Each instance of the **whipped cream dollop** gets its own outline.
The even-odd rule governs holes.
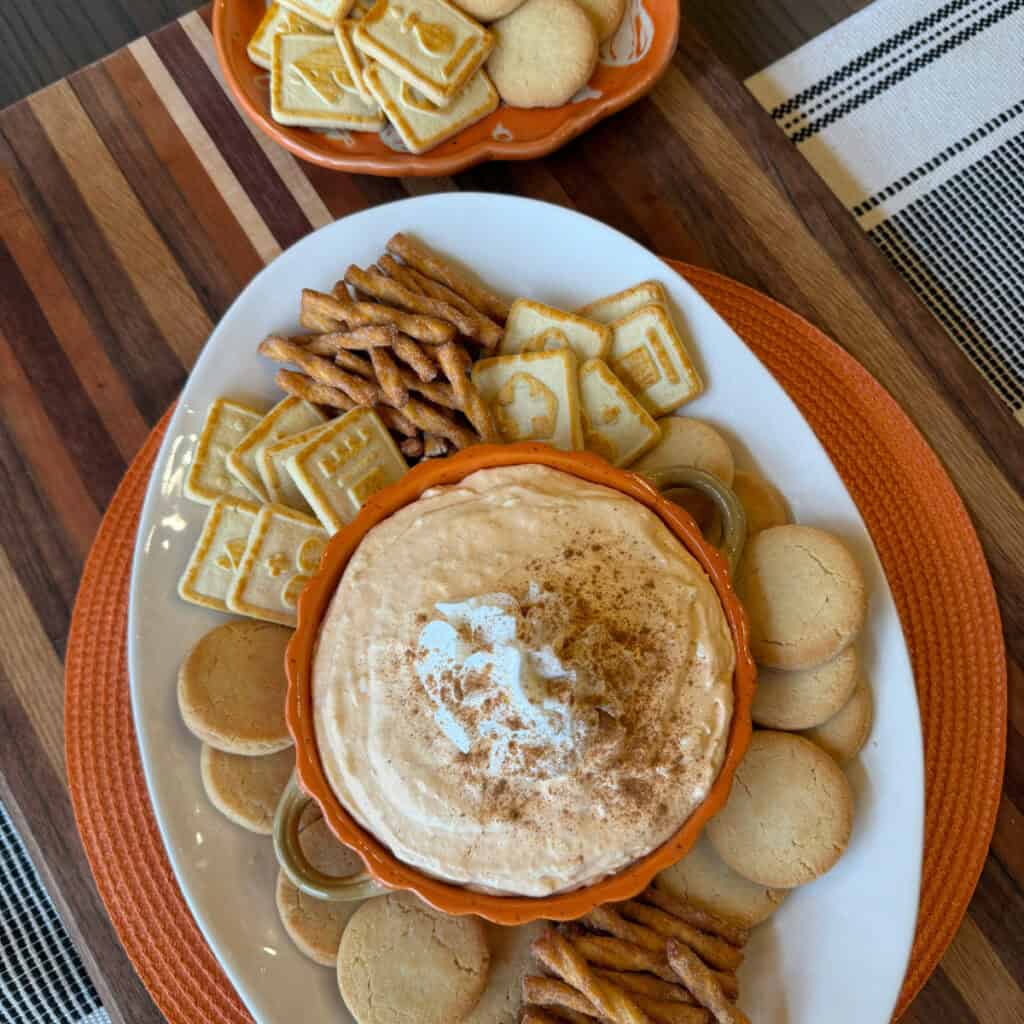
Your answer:
[[[415,673],[435,706],[434,717],[439,727],[459,751],[466,755],[482,742],[488,749],[487,771],[496,777],[510,771],[549,775],[572,755],[573,721],[570,696],[577,672],[562,664],[550,643],[533,649],[529,645],[524,609],[512,594],[497,592],[453,602],[440,602],[435,607],[442,617],[429,622],[419,633]],[[533,603],[552,598],[531,583],[526,601]]]

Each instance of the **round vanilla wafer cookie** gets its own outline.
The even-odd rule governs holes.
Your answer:
[[[747,536],[752,536],[770,527],[784,525],[791,522],[788,506],[780,491],[762,476],[752,471],[736,471],[731,487],[745,509],[747,520]]]
[[[747,753],[737,770],[727,806],[707,824],[707,834],[717,853],[732,869],[754,883],[775,888],[791,888],[811,881],[828,871],[847,848],[852,829],[854,804],[850,784],[834,760],[820,748],[802,736],[776,731],[755,731]]]
[[[273,754],[258,756],[246,756],[228,753],[203,744],[200,757],[201,777],[207,797],[218,810],[233,822],[255,833],[271,835],[277,805],[295,765],[294,753],[290,748]]]
[[[810,669],[796,670],[780,670],[762,669],[758,676],[758,684],[752,707],[752,721],[763,727],[785,730],[801,730],[820,725],[838,713],[851,698],[860,677],[859,660],[855,647],[851,645],[828,662]]]
[[[477,1004],[486,984],[490,959],[483,923],[473,916],[451,917],[432,909],[410,892],[397,892],[369,900],[353,915],[342,937],[337,960],[338,985],[345,1002],[358,1024],[446,1024],[463,1019]]]
[[[657,876],[655,883],[658,887],[698,908],[745,928],[752,928],[772,915],[785,899],[788,890],[768,887],[750,881],[731,869],[715,851],[706,835],[702,835],[687,855],[680,861]]]
[[[752,653],[759,664],[771,668],[798,669],[810,668],[832,659],[853,641],[864,623],[867,607],[867,589],[857,561],[838,537],[814,527],[786,525],[766,529],[752,537],[746,546],[737,577],[737,590],[746,610],[750,624]]]
[[[728,486],[732,484],[734,476],[734,459],[730,448],[724,437],[710,425],[694,418],[673,416],[667,416],[657,421],[662,433],[661,440],[648,452],[628,468],[632,471],[644,474],[676,466],[692,467],[710,473]]]
[[[626,6],[625,0],[576,0],[587,14],[594,25],[599,42],[603,42],[614,34],[618,28],[624,15]]]
[[[286,932],[299,950],[310,959],[324,966],[334,966],[345,926],[361,905],[361,901],[325,901],[306,894],[293,885],[282,870],[278,875],[276,890],[276,902],[279,915]],[[325,874],[340,877],[363,871],[364,867],[359,857],[335,838],[322,818],[316,818],[300,830],[299,841],[303,851],[313,866]]]
[[[597,34],[589,17],[574,0],[527,0],[520,7],[491,24],[498,40],[487,62],[487,69],[501,98],[513,107],[556,107],[564,105],[589,81],[596,64],[598,49]]]
[[[520,7],[525,0],[458,0],[457,6],[472,17],[481,22],[488,23],[506,15]]]
[[[192,649],[180,667],[178,678],[179,707],[184,723],[199,739],[218,750],[248,756],[271,754],[289,747],[293,743],[285,722],[285,699],[287,687],[284,664],[286,648],[293,631],[279,625],[251,620],[235,620],[218,627],[206,634]]]
[[[846,705],[827,721],[816,727],[804,730],[801,734],[822,748],[840,764],[844,765],[853,759],[863,747],[869,737],[873,722],[873,700],[869,685],[861,679]]]

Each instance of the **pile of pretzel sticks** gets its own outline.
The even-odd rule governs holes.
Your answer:
[[[545,931],[531,946],[534,957],[548,974],[525,977],[523,983],[524,1005],[523,1024],[595,1021],[630,1024],[749,1024],[748,1018],[734,1005],[739,992],[736,971],[742,961],[748,932],[728,922],[689,905],[652,886],[633,901],[599,907],[578,922]]]
[[[468,376],[473,358],[494,352],[501,340],[509,303],[423,244],[400,232],[392,237],[377,264],[367,269],[352,265],[330,294],[306,289],[301,298],[300,324],[311,333],[289,337],[271,335],[259,344],[260,354],[295,369],[279,369],[275,381],[283,391],[328,409],[346,412],[360,406],[372,406],[398,441],[406,458],[436,457],[481,442],[498,443],[501,439],[489,410]]]

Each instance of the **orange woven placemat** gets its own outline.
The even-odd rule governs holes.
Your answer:
[[[901,1013],[933,970],[955,933],[980,874],[994,825],[1002,780],[1006,722],[1006,668],[999,616],[989,572],[968,515],[936,456],[892,399],[853,359],[809,323],[757,292],[710,272],[673,264],[731,324],[795,401],[829,453],[865,519],[887,573],[909,647],[921,707],[926,763],[926,821],[921,903],[915,942],[898,1009]],[[68,777],[78,825],[97,884],[123,945],[155,1001],[170,1022],[237,1022],[251,1020],[195,925],[174,879],[149,804],[132,723],[127,672],[127,606],[131,558],[141,505],[167,420],[166,416],[133,462],[106,515],[87,562],[75,608],[66,661],[65,727]]]

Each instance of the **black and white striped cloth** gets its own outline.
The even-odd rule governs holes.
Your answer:
[[[5,1024],[110,1024],[110,1020],[85,972],[77,953],[47,894],[5,809],[0,802],[0,1023]]]
[[[862,11],[750,79],[746,85],[940,321],[1024,425],[1024,0],[878,0]]]

